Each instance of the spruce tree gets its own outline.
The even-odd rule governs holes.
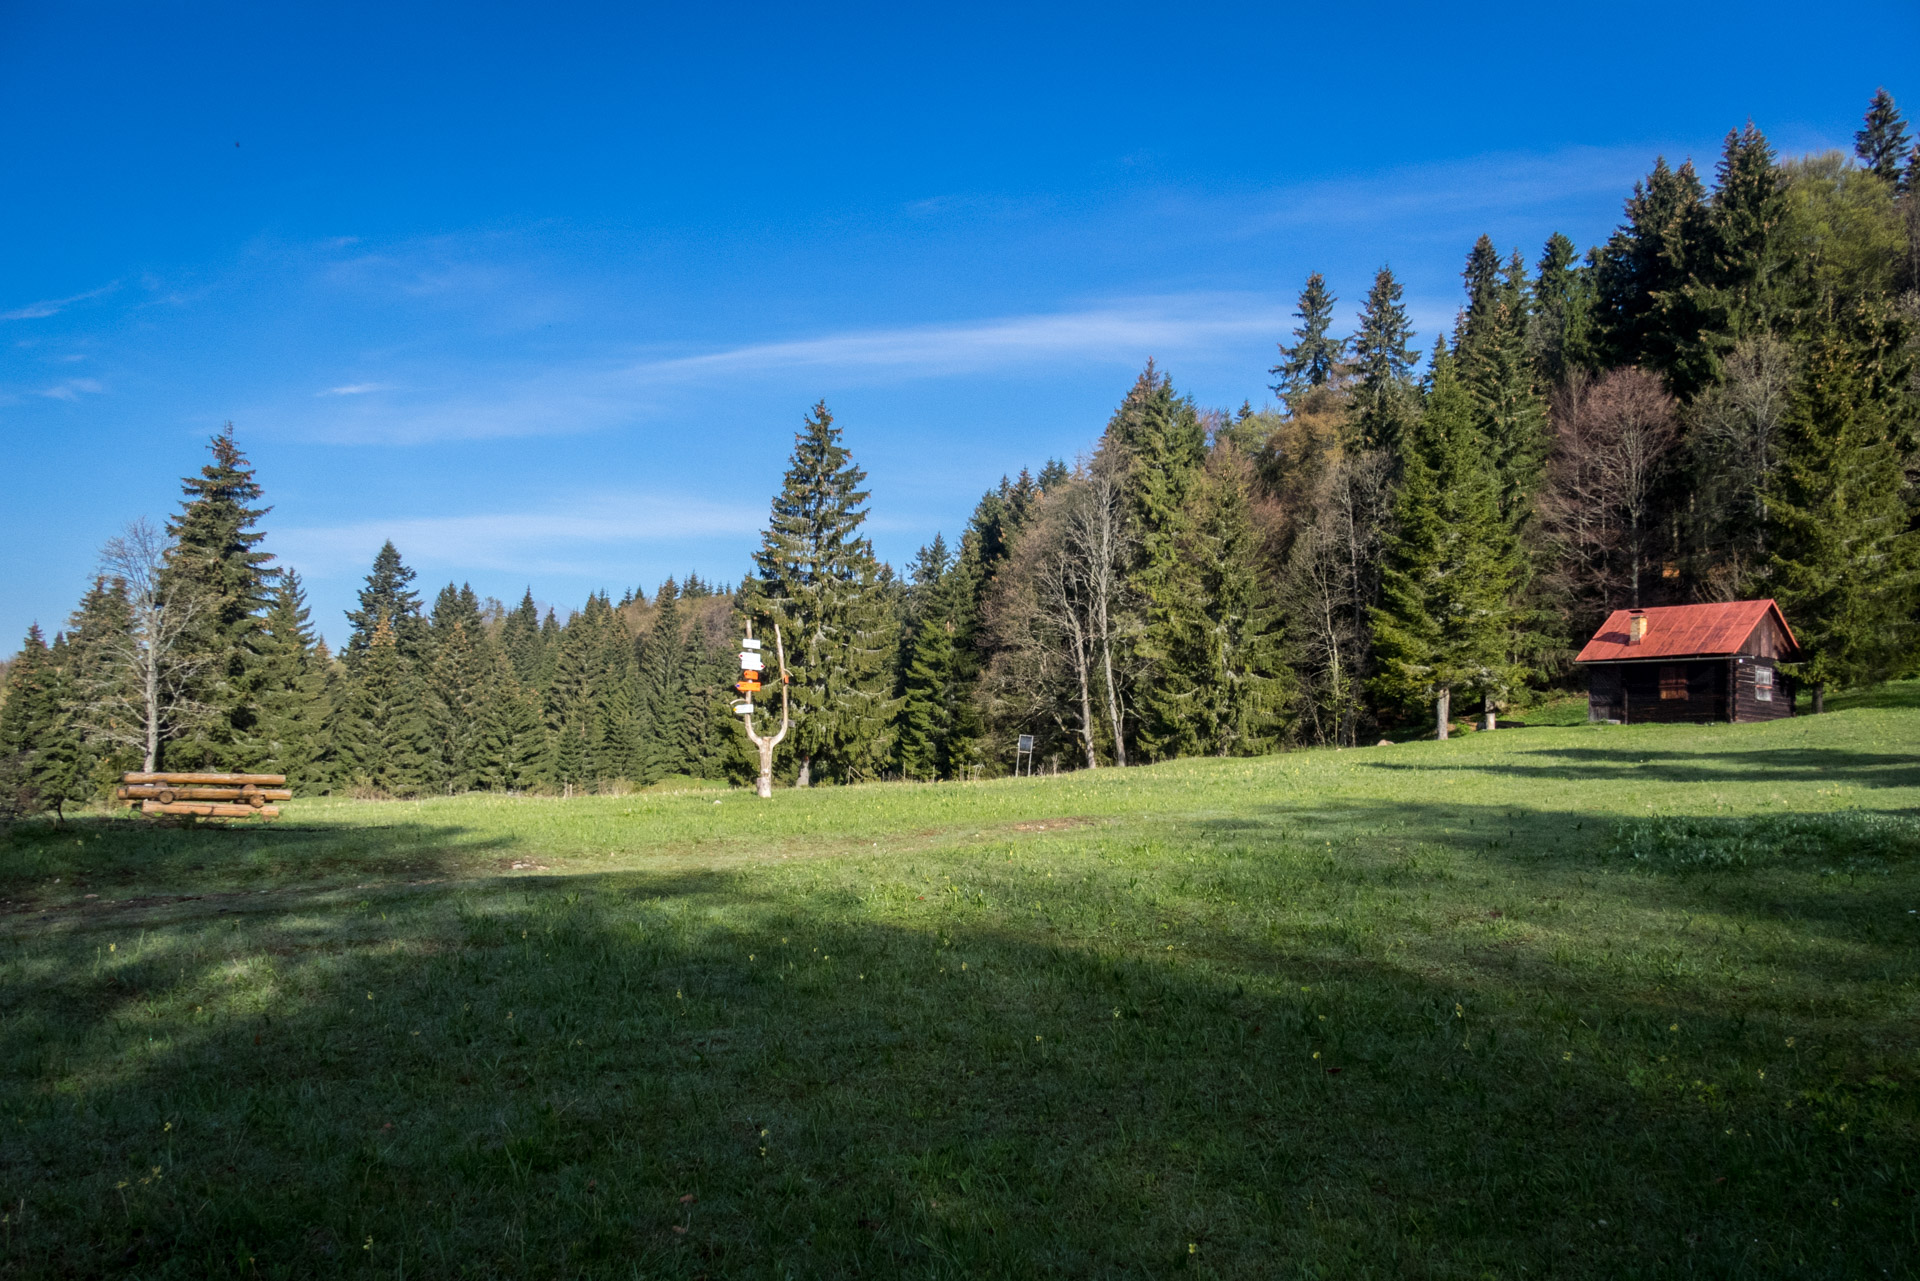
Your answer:
[[[437,789],[457,793],[477,786],[481,772],[481,742],[488,683],[494,675],[492,644],[482,621],[477,599],[468,585],[457,590],[450,582],[437,597],[428,628],[430,657],[425,669],[425,715],[430,746],[427,780]]]
[[[1665,368],[1670,389],[1684,401],[1721,377],[1723,357],[1740,339],[1775,328],[1789,304],[1779,231],[1787,210],[1783,180],[1766,138],[1751,124],[1727,135],[1692,265],[1691,278],[1674,292],[1673,354]]]
[[[1491,239],[1483,233],[1470,250],[1462,275],[1467,302],[1457,321],[1454,336],[1454,350],[1457,357],[1463,357],[1488,336],[1489,327],[1499,322],[1507,301],[1504,295],[1500,256]]]
[[[1403,289],[1385,265],[1377,273],[1361,312],[1359,328],[1351,341],[1355,382],[1353,393],[1355,423],[1363,448],[1383,450],[1396,458],[1404,436],[1418,410],[1418,394],[1411,375],[1419,355],[1412,347],[1413,331],[1403,300]]]
[[[962,606],[957,589],[959,582],[943,537],[937,534],[931,544],[921,548],[912,567],[907,622],[904,636],[899,749],[901,774],[908,779],[932,779],[950,776],[949,740],[955,724],[957,615]]]
[[[892,724],[897,705],[891,694],[891,666],[897,629],[884,578],[869,541],[858,533],[866,518],[864,472],[854,465],[824,402],[819,402],[804,423],[755,559],[767,619],[783,628],[795,721],[789,742],[804,786],[818,769],[850,780],[876,776],[891,756]]]
[[[353,630],[342,656],[351,664],[358,661],[369,649],[380,622],[385,621],[401,654],[412,663],[424,658],[428,643],[427,626],[420,613],[420,599],[411,587],[416,573],[405,564],[391,540],[384,543],[359,594],[360,609],[347,612],[346,617]]]
[[[297,572],[289,568],[281,572],[271,605],[263,619],[257,642],[259,658],[257,739],[260,765],[267,771],[285,774],[295,789],[316,789],[329,781],[325,740],[327,655],[312,630],[303,585]]]
[[[381,614],[350,677],[345,693],[345,704],[337,736],[344,770],[352,782],[392,795],[409,795],[419,791],[431,767],[430,734],[421,710],[423,700],[420,680],[413,664],[400,649],[393,622]]]
[[[65,686],[69,700],[69,717],[79,729],[86,744],[82,768],[92,793],[107,793],[121,773],[138,768],[142,760],[126,743],[137,736],[137,726],[119,722],[135,704],[127,696],[128,673],[115,656],[125,645],[133,622],[124,582],[98,575],[69,620],[66,631]]]
[[[1536,363],[1543,383],[1549,387],[1564,382],[1570,369],[1594,369],[1598,360],[1594,335],[1595,278],[1597,255],[1590,254],[1586,263],[1579,263],[1575,244],[1563,234],[1555,233],[1548,240],[1536,265],[1532,334]]]
[[[1336,296],[1331,293],[1321,272],[1310,273],[1301,293],[1294,313],[1301,323],[1293,330],[1294,344],[1280,344],[1281,361],[1268,371],[1280,380],[1271,388],[1290,404],[1305,391],[1325,385],[1334,378],[1339,368],[1345,345],[1343,340],[1329,336]]]
[[[658,588],[653,626],[641,644],[639,682],[640,696],[649,729],[642,744],[640,781],[650,783],[666,777],[693,773],[690,738],[695,710],[691,704],[689,682],[693,660],[679,608],[679,587],[671,577]]]
[[[1863,126],[1855,135],[1855,154],[1863,166],[1877,174],[1891,186],[1900,180],[1900,165],[1907,158],[1909,144],[1904,121],[1891,95],[1882,86],[1877,91],[1864,118]]]
[[[539,614],[529,586],[519,605],[509,612],[502,625],[499,639],[501,649],[509,660],[519,680],[530,687],[536,685],[541,672],[544,644]]]
[[[1768,490],[1773,589],[1807,656],[1800,670],[1819,695],[1828,683],[1844,688],[1883,680],[1905,670],[1916,650],[1916,606],[1920,606],[1920,533],[1913,528],[1901,453],[1896,446],[1897,416],[1907,409],[1898,349],[1872,341],[1871,326],[1863,324],[1866,335],[1828,326],[1811,347],[1783,426],[1780,460]]]
[[[1508,657],[1519,618],[1513,601],[1520,582],[1519,558],[1512,531],[1499,509],[1499,481],[1488,461],[1486,441],[1475,427],[1475,406],[1442,343],[1433,356],[1426,410],[1412,436],[1395,505],[1397,526],[1389,538],[1380,605],[1372,614],[1379,669],[1375,687],[1384,698],[1406,705],[1436,703],[1443,737],[1454,692],[1501,698],[1525,676]]]
[[[61,664],[65,656],[58,640],[51,650],[37,624],[30,626],[21,650],[8,666],[4,702],[0,704],[0,816],[10,817],[52,811],[60,818],[65,805],[86,795],[80,735],[68,711],[70,700]]]
[[[183,507],[168,523],[167,590],[191,592],[199,601],[190,647],[206,658],[192,694],[210,711],[168,749],[168,761],[176,768],[240,769],[252,763],[258,749],[251,741],[256,719],[256,635],[277,571],[270,567],[272,555],[255,549],[265,535],[256,524],[271,509],[254,505],[263,494],[250,465],[237,446],[231,422],[209,442],[213,458],[198,475],[183,478]]]
[[[1155,653],[1157,678],[1147,684],[1141,698],[1140,746],[1149,760],[1191,755],[1250,755],[1271,749],[1280,737],[1289,684],[1281,652],[1281,620],[1252,521],[1252,469],[1230,444],[1215,449],[1196,481],[1177,559],[1166,585],[1185,607],[1167,612],[1163,629],[1149,635],[1165,648]]]
[[[1517,529],[1524,522],[1539,487],[1548,447],[1546,406],[1538,388],[1528,335],[1528,309],[1524,264],[1517,251],[1490,284],[1477,280],[1478,258],[1490,245],[1483,236],[1468,266],[1470,301],[1461,330],[1463,345],[1453,356],[1460,384],[1472,405],[1476,430],[1486,450],[1496,485],[1496,499],[1502,517]]]
[[[1180,638],[1193,627],[1195,603],[1182,592],[1178,579],[1181,537],[1187,532],[1187,505],[1206,458],[1205,428],[1191,399],[1177,395],[1168,379],[1150,361],[1106,428],[1096,463],[1119,477],[1129,532],[1136,550],[1127,573],[1129,586],[1146,605],[1133,647],[1134,666],[1145,668],[1145,684],[1165,677],[1162,666],[1181,650]],[[1115,744],[1115,759],[1124,764],[1127,744]],[[1115,690],[1115,702],[1130,701],[1126,692]]]
[[[1596,318],[1604,364],[1643,365],[1663,374],[1673,367],[1679,348],[1690,339],[1681,292],[1696,269],[1704,247],[1706,214],[1704,189],[1690,161],[1674,171],[1660,158],[1648,178],[1636,186],[1626,205],[1626,222],[1614,232],[1601,252],[1596,271]]]
[[[547,752],[546,734],[535,695],[521,680],[505,653],[496,650],[492,656],[492,670],[483,695],[475,760],[477,785],[490,789],[517,792],[535,784]]]

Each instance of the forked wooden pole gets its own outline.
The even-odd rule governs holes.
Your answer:
[[[742,723],[748,737],[759,750],[760,766],[756,794],[763,799],[771,799],[774,751],[788,733],[791,723],[788,688],[789,680],[784,661],[784,648],[779,626],[776,622],[776,652],[781,680],[782,711],[780,730],[770,737],[764,737],[754,731],[752,714],[742,717]],[[747,623],[749,640],[751,638],[751,620]]]

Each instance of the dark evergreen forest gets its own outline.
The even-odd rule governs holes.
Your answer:
[[[781,765],[792,782],[962,778],[1008,771],[1015,735],[1036,734],[1040,760],[1069,769],[1363,741],[1430,718],[1435,704],[1491,719],[1577,681],[1569,658],[1611,608],[1767,596],[1779,598],[1805,649],[1796,677],[1816,689],[1860,686],[1915,671],[1920,601],[1920,153],[1892,99],[1874,96],[1853,152],[1782,160],[1752,124],[1729,133],[1711,176],[1659,160],[1626,200],[1622,224],[1587,251],[1556,233],[1532,257],[1483,237],[1465,254],[1462,304],[1450,334],[1415,335],[1390,268],[1369,283],[1355,333],[1335,334],[1336,294],[1319,273],[1306,280],[1265,408],[1204,409],[1150,362],[1081,461],[1021,471],[984,494],[954,544],[938,536],[897,574],[861,534],[869,493],[824,403],[805,419],[758,551],[737,585],[687,579],[590,600],[563,620],[525,596],[510,608],[450,582],[427,599],[392,543],[377,550],[339,653],[316,639],[298,574],[260,551],[265,491],[229,426],[162,531],[138,523],[108,548],[71,617],[50,639],[36,625],[6,669],[0,715],[0,810],[16,815],[86,802],[141,765],[283,772],[303,794],[602,790],[679,779],[744,779],[753,765],[732,710],[735,642],[747,620],[785,636],[797,720]]]

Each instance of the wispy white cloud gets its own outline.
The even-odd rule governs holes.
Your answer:
[[[438,398],[426,390],[329,411],[310,430],[341,443],[404,443],[573,433],[642,422],[682,403],[689,394],[771,384],[805,373],[810,384],[896,382],[1047,367],[1078,372],[1090,368],[1135,368],[1149,356],[1165,358],[1241,343],[1250,337],[1273,334],[1290,322],[1286,307],[1253,295],[1209,294],[1136,299],[1057,313],[994,318],[965,323],[851,330],[809,338],[738,345],[701,353],[636,360],[573,360],[507,378],[492,375],[490,388]],[[413,388],[452,384],[472,389],[477,379],[443,375],[407,378]],[[388,384],[358,384],[320,394],[330,399],[386,388]]]
[[[119,282],[115,281],[92,290],[62,298],[38,301],[16,309],[0,313],[0,320],[12,321],[48,318],[57,314],[71,305],[111,293],[119,287]]]
[[[1633,181],[1649,170],[1659,147],[1623,146],[1605,148],[1575,147],[1544,154],[1493,154],[1397,168],[1359,176],[1318,181],[1272,189],[1255,197],[1235,228],[1238,235],[1259,235],[1290,227],[1396,223],[1415,227],[1458,216],[1513,214],[1595,197],[1625,199]]]
[[[600,494],[551,509],[489,514],[369,519],[338,525],[276,528],[270,546],[280,558],[306,572],[326,578],[363,571],[383,542],[391,539],[410,562],[445,570],[582,573],[582,559],[624,548],[750,535],[764,522],[764,509],[657,494]]]
[[[355,396],[368,394],[389,389],[391,384],[373,382],[336,386],[314,394],[321,396]]]
[[[76,401],[84,394],[102,394],[105,390],[104,386],[97,380],[89,378],[76,378],[65,380],[51,387],[39,390],[37,394],[47,398],[64,401]]]
[[[628,373],[642,381],[734,375],[743,370],[828,369],[852,373],[906,373],[913,376],[943,376],[1038,363],[1138,363],[1138,357],[1193,349],[1273,331],[1286,310],[1245,296],[1208,295],[1156,298],[1079,311],[992,319],[965,324],[854,331],[811,339],[747,345],[705,354],[634,365]]]

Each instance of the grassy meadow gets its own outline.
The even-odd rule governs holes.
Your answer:
[[[709,789],[573,799],[462,797],[411,802],[295,801],[278,825],[164,829],[120,814],[18,825],[0,840],[0,1276],[522,1277],[1117,1276],[1430,1277],[1913,1276],[1920,1258],[1920,687],[1909,683],[1814,718],[1740,727],[1538,725],[1451,740],[966,785],[882,785],[775,795]]]

